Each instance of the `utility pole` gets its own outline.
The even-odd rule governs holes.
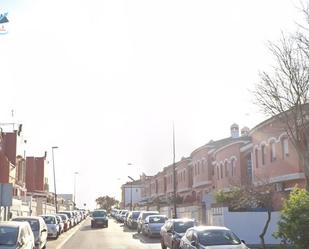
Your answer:
[[[55,149],[59,148],[57,146],[53,146],[52,149],[52,154],[53,168],[54,184],[54,188],[55,198],[54,203],[55,201],[55,210],[57,214],[58,212],[57,197],[56,186],[56,182],[55,169],[54,154],[54,149]]]
[[[174,196],[173,200],[174,212],[174,216],[173,218],[177,219],[177,213],[176,196],[176,173],[175,156],[175,135],[174,122],[173,124],[173,180]]]

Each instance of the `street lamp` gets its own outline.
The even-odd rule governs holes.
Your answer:
[[[132,177],[128,176],[128,177],[131,181],[131,191],[129,192],[131,192],[130,196],[131,194],[130,199],[130,210],[133,211],[133,207],[132,194],[133,182],[135,181]]]
[[[74,207],[76,207],[76,175],[80,173],[78,172],[74,172]]]
[[[52,149],[52,154],[53,168],[54,184],[55,201],[55,205],[56,213],[58,213],[57,200],[56,184],[56,180],[55,169],[54,154],[54,149],[58,149],[58,147],[57,146],[53,146]]]

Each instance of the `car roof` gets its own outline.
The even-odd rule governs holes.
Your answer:
[[[151,217],[149,218],[154,217],[162,217],[166,218],[168,216],[164,215],[156,214],[155,215],[151,215],[147,216],[148,218]]]
[[[176,222],[193,222],[191,221],[195,222],[195,219],[189,218],[177,218],[175,219],[170,219],[171,221]]]
[[[160,213],[157,211],[142,211],[142,213]]]
[[[18,228],[22,226],[28,225],[30,223],[26,222],[10,221],[4,221],[0,222],[0,227],[4,227],[3,226],[7,227]]]
[[[55,217],[57,215],[51,214],[45,214],[43,215],[39,215],[42,217],[46,217],[50,216],[51,217]]]
[[[15,217],[11,220],[15,221],[13,220],[29,220],[27,219],[31,220],[29,219],[34,220],[38,220],[43,218],[39,216],[17,216],[19,217]]]
[[[225,230],[229,231],[229,229],[223,226],[196,226],[192,228],[197,231],[213,230]]]

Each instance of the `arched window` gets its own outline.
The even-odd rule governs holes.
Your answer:
[[[256,147],[255,152],[255,165],[257,169],[259,165],[258,154],[258,150]]]
[[[220,173],[219,164],[217,167],[217,178],[219,181],[220,177]]]
[[[270,144],[270,161],[272,162],[276,160],[276,154],[275,145],[275,141],[271,141]]]
[[[221,179],[223,178],[223,164],[221,162],[220,167]]]
[[[287,137],[283,137],[281,140],[282,152],[282,159],[286,159],[289,155],[289,148],[288,139]]]
[[[262,159],[262,165],[265,165],[265,147],[264,143],[261,147]]]
[[[225,177],[228,177],[229,174],[228,169],[228,164],[226,160],[224,164],[225,170]]]
[[[231,161],[231,175],[232,177],[236,175],[235,158],[234,160],[234,157]]]

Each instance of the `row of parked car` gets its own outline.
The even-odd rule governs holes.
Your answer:
[[[175,219],[168,219],[166,215],[163,215],[156,211],[136,211],[120,210],[112,209],[111,216],[117,221],[124,224],[128,228],[137,230],[137,232],[149,237],[160,237],[161,248],[164,249],[170,248],[171,249],[224,249],[249,249],[245,244],[245,242],[241,240],[228,228],[220,226],[204,226],[198,225],[194,219],[183,218]]]
[[[20,216],[13,218],[9,221],[0,222],[0,249],[4,248],[6,249],[10,248],[41,249],[46,248],[48,238],[52,238],[57,239],[59,235],[67,231],[85,219],[88,213],[84,210],[75,210],[73,211],[62,211],[56,214],[48,214],[37,216]]]

